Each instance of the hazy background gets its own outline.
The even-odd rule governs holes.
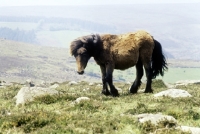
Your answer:
[[[101,81],[101,75],[99,67],[91,58],[85,71],[85,75],[79,77],[76,71],[76,63],[74,58],[69,55],[69,46],[71,41],[81,36],[93,33],[100,33],[123,34],[129,32],[134,32],[137,30],[146,30],[157,40],[162,44],[169,66],[169,70],[163,78],[165,82],[175,82],[178,80],[199,79],[200,77],[200,29],[200,4],[199,0],[150,0],[102,0],[100,1],[88,0],[15,0],[0,0],[0,63],[0,80],[11,81],[20,81],[24,82],[27,79],[51,81],[83,80],[87,81]],[[115,70],[114,75],[114,81],[134,81],[135,69],[131,68],[125,71],[119,71]]]
[[[55,6],[59,5],[63,6],[64,5],[106,5],[111,4],[109,5],[118,4],[150,4],[157,3],[155,4],[162,3],[199,3],[199,0],[175,0],[177,1],[171,0],[137,0],[114,0],[116,1],[110,0],[103,0],[99,1],[89,0],[73,0],[75,1],[69,0],[35,0],[8,0],[10,1],[4,0],[0,0],[1,4],[1,6],[32,6],[51,5]]]
[[[154,36],[154,38],[161,42],[168,58],[200,60],[200,52],[199,54],[200,47],[199,43],[200,35],[200,3],[196,0],[179,0],[175,1],[169,0],[164,1],[154,0],[150,2],[147,0],[140,1],[126,0],[117,0],[114,2],[110,0],[95,1],[91,0],[83,0],[85,1],[78,0],[74,1],[68,0],[50,0],[46,1],[32,0],[27,1],[23,0],[11,0],[7,1],[0,0],[1,5],[0,12],[0,38],[4,38],[19,41],[40,45],[62,47],[68,48],[71,41],[80,36],[93,33],[103,33],[122,34],[128,32],[133,32],[142,29],[147,31]]]

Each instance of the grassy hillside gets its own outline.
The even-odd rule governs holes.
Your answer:
[[[30,78],[34,81],[51,81],[51,82],[55,81],[62,82],[60,81],[73,80],[80,80],[84,79],[89,80],[87,79],[91,77],[89,76],[83,76],[77,77],[78,75],[75,71],[76,67],[72,65],[70,65],[70,60],[71,58],[67,49],[62,48],[48,47],[34,45],[6,40],[1,40],[0,43],[0,47],[4,49],[1,50],[0,57],[0,62],[1,60],[0,69],[1,67],[0,74],[0,79],[2,80],[14,82],[25,82],[25,80]]]
[[[91,86],[86,82],[82,82],[75,85],[69,85],[68,82],[63,82],[56,90],[64,93],[62,95],[50,96],[44,96],[36,98],[34,102],[27,103],[26,105],[16,107],[14,97],[20,89],[21,85],[15,85],[7,87],[4,89],[0,90],[0,133],[28,133],[33,134],[62,133],[73,133],[77,134],[96,133],[115,133],[119,134],[123,133],[146,134],[156,132],[156,134],[187,134],[175,129],[174,123],[169,121],[161,123],[157,127],[148,123],[140,124],[134,115],[145,113],[160,113],[173,116],[177,120],[179,125],[191,126],[196,127],[200,127],[200,111],[199,107],[200,103],[200,85],[192,85],[185,87],[178,87],[188,91],[193,97],[189,98],[177,98],[175,99],[167,97],[158,99],[153,97],[153,94],[148,94],[140,93],[133,95],[127,94],[130,85],[123,83],[115,83],[116,87],[121,88],[120,97],[112,98],[114,97],[107,97],[100,94],[101,88],[97,83]],[[153,84],[154,93],[156,93],[167,89],[161,81],[154,81]],[[90,101],[83,101],[79,103],[75,103],[76,98],[83,96],[89,97]],[[170,129],[165,129],[167,125]],[[143,89],[144,85],[140,88]]]

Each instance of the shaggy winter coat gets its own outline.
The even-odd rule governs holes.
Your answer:
[[[103,34],[105,35],[89,35],[81,37],[77,39],[72,42],[70,48],[70,52],[76,59],[78,70],[77,72],[80,74],[83,74],[88,62],[91,57],[94,57],[95,61],[100,67],[102,75],[103,88],[102,93],[106,95],[110,95],[117,96],[119,95],[116,89],[113,84],[112,76],[114,69],[124,70],[128,68],[132,67],[136,65],[136,78],[133,84],[130,89],[130,93],[136,93],[141,83],[141,79],[143,75],[143,67],[144,67],[147,79],[147,85],[146,83],[145,93],[154,92],[151,88],[152,79],[159,75],[163,76],[164,72],[167,68],[166,60],[162,52],[162,48],[160,43],[153,38],[150,34],[145,31],[136,31],[138,32],[119,35]],[[110,93],[108,89],[107,82],[110,87]]]

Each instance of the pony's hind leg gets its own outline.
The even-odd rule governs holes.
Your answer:
[[[143,65],[140,59],[139,59],[136,65],[136,78],[133,84],[130,89],[130,93],[137,93],[139,86],[140,88],[141,83],[141,79],[143,75]]]
[[[153,91],[151,87],[152,81],[152,72],[151,63],[148,64],[143,67],[145,67],[145,71],[147,79],[147,83],[146,86],[144,93],[153,93]]]
[[[152,79],[152,70],[151,61],[153,50],[154,44],[150,38],[148,41],[143,43],[141,48],[140,49],[140,55],[143,66],[144,66],[146,75],[147,81],[146,87],[144,92],[147,93],[152,93],[153,91],[151,87]]]

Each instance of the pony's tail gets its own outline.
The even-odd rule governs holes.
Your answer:
[[[154,38],[154,43],[155,45],[153,50],[152,59],[152,78],[156,78],[156,75],[157,77],[160,73],[161,76],[164,76],[164,71],[168,69],[166,59],[162,51],[162,47],[160,43],[156,40]]]

